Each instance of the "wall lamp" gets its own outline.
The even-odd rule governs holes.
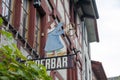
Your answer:
[[[41,1],[39,0],[34,0],[33,5],[35,8],[39,8],[41,3]]]

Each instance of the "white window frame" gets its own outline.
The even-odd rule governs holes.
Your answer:
[[[2,0],[2,15],[8,22],[10,19],[10,17],[12,13],[12,8],[10,7],[12,7],[11,3],[12,5],[12,0]]]
[[[36,10],[36,15],[35,28],[35,33],[34,40],[35,38],[34,43],[34,45],[35,51],[39,53],[40,41],[40,25],[41,19],[40,15]]]
[[[27,26],[29,14],[28,12],[29,6],[29,0],[22,0],[21,9],[22,7],[21,12],[21,18],[19,31],[20,35],[26,40],[27,40],[28,26]],[[26,2],[26,3],[25,4],[25,2]]]

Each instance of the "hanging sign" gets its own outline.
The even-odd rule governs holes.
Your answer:
[[[70,54],[72,55],[67,55],[54,57],[42,58],[34,59],[30,59],[33,57],[29,56],[28,59],[28,60],[22,62],[30,61],[34,61],[37,65],[39,65],[41,64],[45,66],[47,70],[52,70],[61,69],[72,68],[73,66],[73,58],[75,54]]]
[[[27,60],[24,62],[29,61],[33,61],[39,65],[41,64],[45,66],[47,70],[52,70],[61,69],[72,68],[74,65],[74,60],[73,62],[74,58],[74,55],[76,54],[72,54],[68,55],[66,54],[67,52],[67,48],[63,39],[61,35],[64,34],[64,30],[62,29],[63,23],[61,22],[57,24],[55,25],[56,24],[52,24],[52,27],[50,27],[54,29],[50,29],[48,32],[47,40],[45,46],[44,50],[45,50],[46,55],[45,57],[47,58],[43,58],[33,59],[32,56],[28,56],[28,60]]]

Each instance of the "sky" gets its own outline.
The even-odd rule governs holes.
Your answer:
[[[91,46],[91,54],[92,60],[93,60],[97,61],[102,62],[103,67],[107,77],[119,76],[120,74],[120,0],[96,0],[97,7],[99,15],[99,20],[98,18],[97,23],[99,38],[100,42],[99,43],[95,42],[90,44]]]

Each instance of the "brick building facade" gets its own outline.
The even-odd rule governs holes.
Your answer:
[[[73,58],[72,57],[73,61],[72,64],[74,64],[73,68],[68,69],[52,70],[48,71],[48,74],[52,76],[53,80],[91,80],[92,78],[91,58],[90,53],[90,45],[88,45],[92,42],[99,42],[97,27],[97,23],[96,19],[98,19],[99,18],[96,6],[95,0],[0,0],[0,16],[4,18],[5,23],[4,25],[8,27],[9,30],[13,33],[15,40],[16,43],[18,47],[21,51],[26,57],[32,56],[32,58],[42,58],[51,57],[52,53],[58,54],[54,56],[60,56],[64,55],[75,54]],[[58,50],[51,51],[46,52],[45,49],[49,35],[48,34],[54,30],[55,26],[56,25],[61,22],[63,23],[63,24],[61,28],[64,32],[63,34],[59,35],[60,40],[63,46],[63,47]],[[49,45],[52,46],[54,45]]]

